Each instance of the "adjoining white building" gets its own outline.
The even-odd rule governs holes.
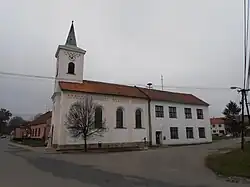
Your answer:
[[[86,51],[77,46],[73,23],[72,24],[65,45],[59,45],[56,54],[57,62],[56,69],[56,78],[54,92],[52,99],[53,103],[52,118],[52,146],[59,149],[83,145],[84,141],[81,139],[73,139],[64,125],[65,118],[71,105],[75,102],[82,99],[86,95],[92,95],[94,102],[98,104],[98,112],[106,122],[106,126],[108,131],[104,133],[102,137],[97,136],[88,140],[89,147],[97,147],[99,142],[104,147],[130,147],[143,145],[145,140],[150,144],[154,145],[161,144],[187,144],[211,142],[212,141],[208,107],[209,105],[205,102],[191,94],[177,93],[137,87],[86,80],[83,80],[84,58]]]
[[[225,119],[221,117],[217,118],[211,118],[210,120],[211,126],[211,130],[213,135],[219,135],[217,136],[224,135],[226,134]]]

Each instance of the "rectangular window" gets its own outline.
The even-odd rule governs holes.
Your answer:
[[[213,130],[213,133],[216,133],[216,130]]]
[[[170,131],[171,139],[179,139],[178,134],[178,127],[170,127]]]
[[[224,130],[220,130],[219,132],[220,134],[224,134],[225,133]]]
[[[193,131],[193,127],[186,127],[186,135],[187,139],[193,139],[194,138]]]
[[[219,123],[219,127],[222,127],[221,123],[220,125]]]
[[[163,118],[164,118],[164,110],[163,106],[155,105],[155,113],[156,117]]]
[[[177,116],[176,107],[169,107],[169,118],[177,118]]]
[[[37,129],[35,129],[35,136],[37,136]]]
[[[40,128],[38,128],[38,136],[40,136]]]
[[[192,115],[191,108],[184,108],[185,114],[186,119],[192,119]]]
[[[199,138],[206,138],[205,133],[205,128],[204,127],[200,127],[198,128],[199,132]]]
[[[213,125],[213,128],[215,128],[215,125]]]
[[[201,109],[197,109],[197,119],[204,119],[203,112],[203,110]]]

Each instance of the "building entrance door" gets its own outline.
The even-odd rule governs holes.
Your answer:
[[[156,131],[156,144],[159,145],[162,143],[162,132],[160,131]]]

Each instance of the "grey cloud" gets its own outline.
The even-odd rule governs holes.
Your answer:
[[[55,76],[55,60],[54,56],[57,45],[65,43],[71,20],[75,20],[75,26],[78,45],[87,50],[84,68],[84,78],[89,79],[129,84],[145,84],[150,81],[155,85],[160,85],[160,74],[164,75],[164,85],[214,87],[229,87],[233,85],[241,86],[243,77],[242,38],[242,2],[233,0],[181,0],[177,1],[171,0],[139,0],[135,1],[129,0],[79,0],[73,1],[62,0],[48,1],[16,0],[2,2],[0,9],[0,20],[2,24],[0,32],[1,36],[0,53],[1,58],[0,65],[0,71],[49,76]],[[50,98],[53,91],[53,80],[26,80],[0,76],[0,85],[1,89],[0,106],[8,108],[15,113],[36,113],[43,112],[45,104],[51,106]],[[231,99],[238,101],[238,94],[230,90],[216,90],[174,89],[166,88],[166,90],[193,93],[211,104],[210,111],[211,116],[220,115],[226,103]]]

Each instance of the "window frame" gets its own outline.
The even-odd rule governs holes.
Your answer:
[[[138,108],[137,110],[136,108],[135,115],[135,128],[137,129],[141,129],[142,127],[142,109]],[[140,118],[138,118],[137,119],[138,115],[138,111],[139,112]],[[138,123],[138,119],[139,119],[139,125]]]
[[[194,132],[193,127],[186,127],[186,138],[189,139],[194,139]],[[192,132],[191,136],[188,136],[191,134],[188,133],[189,131]]]
[[[204,116],[203,109],[196,109],[197,117],[197,119],[204,119]],[[201,110],[201,114],[200,112]]]
[[[75,73],[75,63],[73,62],[69,62],[68,65],[68,69],[67,74],[71,74],[74,75]]]
[[[103,128],[103,107],[101,106],[97,106],[96,105],[95,110],[94,121],[95,119],[94,123],[94,127],[95,129],[99,129]],[[97,119],[96,114],[97,110],[99,110],[100,114],[99,112],[100,115],[98,121],[99,122],[97,125],[96,117]]]
[[[173,139],[179,139],[179,131],[178,127],[170,127],[170,138]]]
[[[169,118],[173,119],[177,119],[177,107],[169,106]],[[173,108],[173,112],[172,110]]]
[[[206,130],[205,130],[205,127],[198,127],[198,134],[199,134],[199,138],[206,138]],[[202,135],[200,130],[202,129],[204,130],[204,136],[200,136],[203,135],[203,134]],[[203,132],[202,133],[203,133]]]
[[[40,129],[39,127],[37,131],[39,132],[37,132],[37,136],[40,136]]]
[[[184,108],[185,118],[186,119],[192,119],[192,109],[190,108]]]
[[[158,118],[164,118],[164,106],[162,105],[155,105],[155,117]]]
[[[125,128],[124,127],[124,109],[122,107],[118,107],[116,111],[116,128],[121,129]],[[120,115],[121,113],[121,118],[119,121],[118,118],[118,113],[119,115],[118,111],[121,111]],[[120,124],[117,123],[120,122]]]

